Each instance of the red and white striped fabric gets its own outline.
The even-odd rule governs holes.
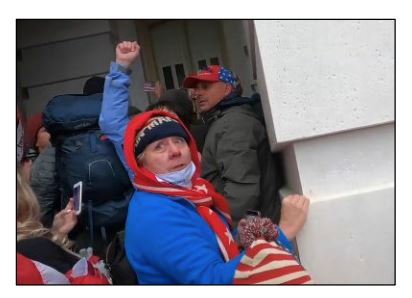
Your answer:
[[[102,273],[97,265],[100,260],[98,257],[94,256],[90,257],[88,261],[84,258],[80,259],[73,267],[73,268],[64,274],[58,271],[54,268],[37,261],[30,259],[19,253],[17,253],[17,285],[52,284],[95,284],[93,285],[111,284],[111,280],[103,273]]]
[[[152,82],[144,82],[144,84],[143,88],[144,92],[154,92],[155,90],[155,84]]]
[[[17,285],[24,284],[70,284],[69,278],[62,273],[51,267],[39,262],[30,259],[26,257],[19,253],[17,253]]]
[[[236,284],[312,284],[313,280],[303,267],[303,266],[298,263],[293,255],[283,249],[274,242],[269,242],[260,239],[253,242],[249,249],[247,249],[246,253],[242,258],[235,272],[233,283]]]

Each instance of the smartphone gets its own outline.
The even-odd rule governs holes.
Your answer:
[[[74,210],[77,216],[78,215],[81,213],[82,205],[82,191],[83,185],[82,181],[80,181],[73,185],[73,192]]]

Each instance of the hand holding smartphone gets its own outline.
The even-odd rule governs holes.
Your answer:
[[[77,182],[79,183],[74,184],[73,189],[73,201],[75,214],[78,215],[81,213],[82,205],[82,191],[83,185],[82,181]]]

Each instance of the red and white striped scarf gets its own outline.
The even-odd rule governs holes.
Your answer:
[[[231,226],[232,224],[230,213],[229,206],[224,196],[218,193],[210,182],[200,177],[201,169],[196,143],[193,138],[190,132],[176,115],[163,110],[152,110],[140,114],[134,117],[129,124],[125,133],[124,151],[127,162],[134,173],[135,177],[133,182],[136,188],[140,190],[154,193],[158,193],[174,197],[182,197],[190,201],[195,205],[200,216],[208,223],[215,233],[222,254],[226,261],[228,261],[238,255],[239,251],[236,243],[232,237],[231,232],[218,214],[210,208],[213,207],[223,215]],[[141,129],[143,129],[150,119],[157,116],[167,116],[178,121],[185,130],[190,138],[188,144],[190,148],[193,163],[195,164],[196,170],[192,178],[192,187],[191,189],[178,186],[171,183],[158,181],[152,172],[138,165],[135,155],[134,150],[136,136]]]

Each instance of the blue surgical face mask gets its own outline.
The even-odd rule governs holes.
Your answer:
[[[164,182],[164,181],[184,187],[189,188],[193,187],[192,186],[191,180],[193,175],[195,172],[196,168],[192,160],[186,167],[180,170],[163,174],[157,174],[155,175],[158,181]]]

